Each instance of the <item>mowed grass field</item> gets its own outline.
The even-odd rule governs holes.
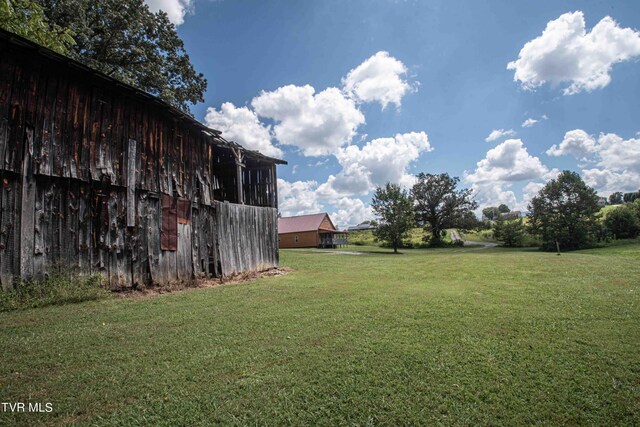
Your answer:
[[[245,283],[141,298],[120,298],[0,314],[0,400],[4,402],[52,402],[53,413],[33,414],[0,413],[0,425],[66,424],[107,425],[510,425],[640,425],[640,241],[598,249],[556,255],[531,249],[470,249],[404,250],[401,256],[379,248],[353,247],[347,249],[371,251],[364,255],[341,255],[312,250],[282,250],[282,264],[294,270],[288,274]]]

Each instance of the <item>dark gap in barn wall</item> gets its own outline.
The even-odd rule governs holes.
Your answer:
[[[177,199],[168,195],[161,195],[161,204],[162,208],[161,213],[161,221],[162,225],[161,236],[161,249],[164,251],[175,251],[177,248]]]

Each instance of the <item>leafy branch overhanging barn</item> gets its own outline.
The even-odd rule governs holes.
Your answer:
[[[41,278],[57,267],[70,268],[84,274],[101,274],[113,289],[190,280],[196,278],[226,276],[241,272],[262,270],[278,265],[276,165],[287,163],[243,148],[161,100],[15,35],[0,30],[0,281],[6,290],[17,279]]]

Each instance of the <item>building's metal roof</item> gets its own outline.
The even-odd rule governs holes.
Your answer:
[[[375,229],[376,227],[370,224],[358,224],[360,225],[352,226],[348,227],[348,231],[358,231]]]
[[[327,213],[319,213],[317,214],[305,215],[290,217],[279,218],[278,223],[278,230],[279,234],[310,231],[315,231],[320,229],[320,225],[326,216],[333,225]],[[334,231],[332,230],[327,230],[323,229],[323,231]]]

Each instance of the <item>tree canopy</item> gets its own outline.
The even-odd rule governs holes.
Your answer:
[[[525,235],[525,227],[521,218],[513,220],[508,220],[500,219],[493,224],[493,231],[495,239],[503,242],[504,246],[513,247],[518,246],[522,246]]]
[[[532,200],[528,208],[530,210],[529,223],[532,232],[541,236],[543,242],[542,247],[547,250],[564,249],[576,249],[588,246],[593,242],[598,226],[596,215],[600,209],[597,203],[598,197],[595,191],[584,183],[579,174],[569,171],[563,171],[557,178],[548,182]]]
[[[477,203],[471,199],[471,189],[456,189],[459,182],[459,177],[451,177],[446,173],[436,175],[420,173],[417,177],[417,181],[410,192],[414,202],[417,221],[431,234],[429,245],[437,246],[442,243],[443,232],[448,228],[464,228],[465,218],[468,218],[468,214],[478,207]]]
[[[371,203],[372,208],[379,220],[377,227],[373,233],[376,238],[387,243],[394,248],[394,254],[402,244],[403,240],[408,237],[408,233],[414,225],[414,218],[413,203],[409,195],[396,184],[387,183],[384,187],[377,187]]]
[[[194,104],[202,101],[208,83],[203,75],[196,72],[172,23],[164,12],[152,13],[143,0],[38,0],[50,22],[62,28],[69,28],[74,34],[75,43],[69,50],[69,56],[89,66],[126,83],[159,97],[174,106],[188,112],[190,103]]]
[[[74,45],[73,32],[68,28],[51,23],[46,17],[42,7],[36,1],[28,0],[0,0],[0,28],[26,38],[40,45],[62,54],[67,54],[69,51],[69,47]]]
[[[498,208],[493,206],[492,206],[482,209],[483,218],[489,221],[491,221],[496,220],[499,216],[500,212]]]
[[[610,195],[608,200],[611,205],[621,204],[623,201],[623,193],[621,192],[615,192]]]
[[[629,203],[622,206],[618,207],[607,213],[604,223],[610,233],[617,239],[630,238],[634,238],[640,235],[640,204]]]

